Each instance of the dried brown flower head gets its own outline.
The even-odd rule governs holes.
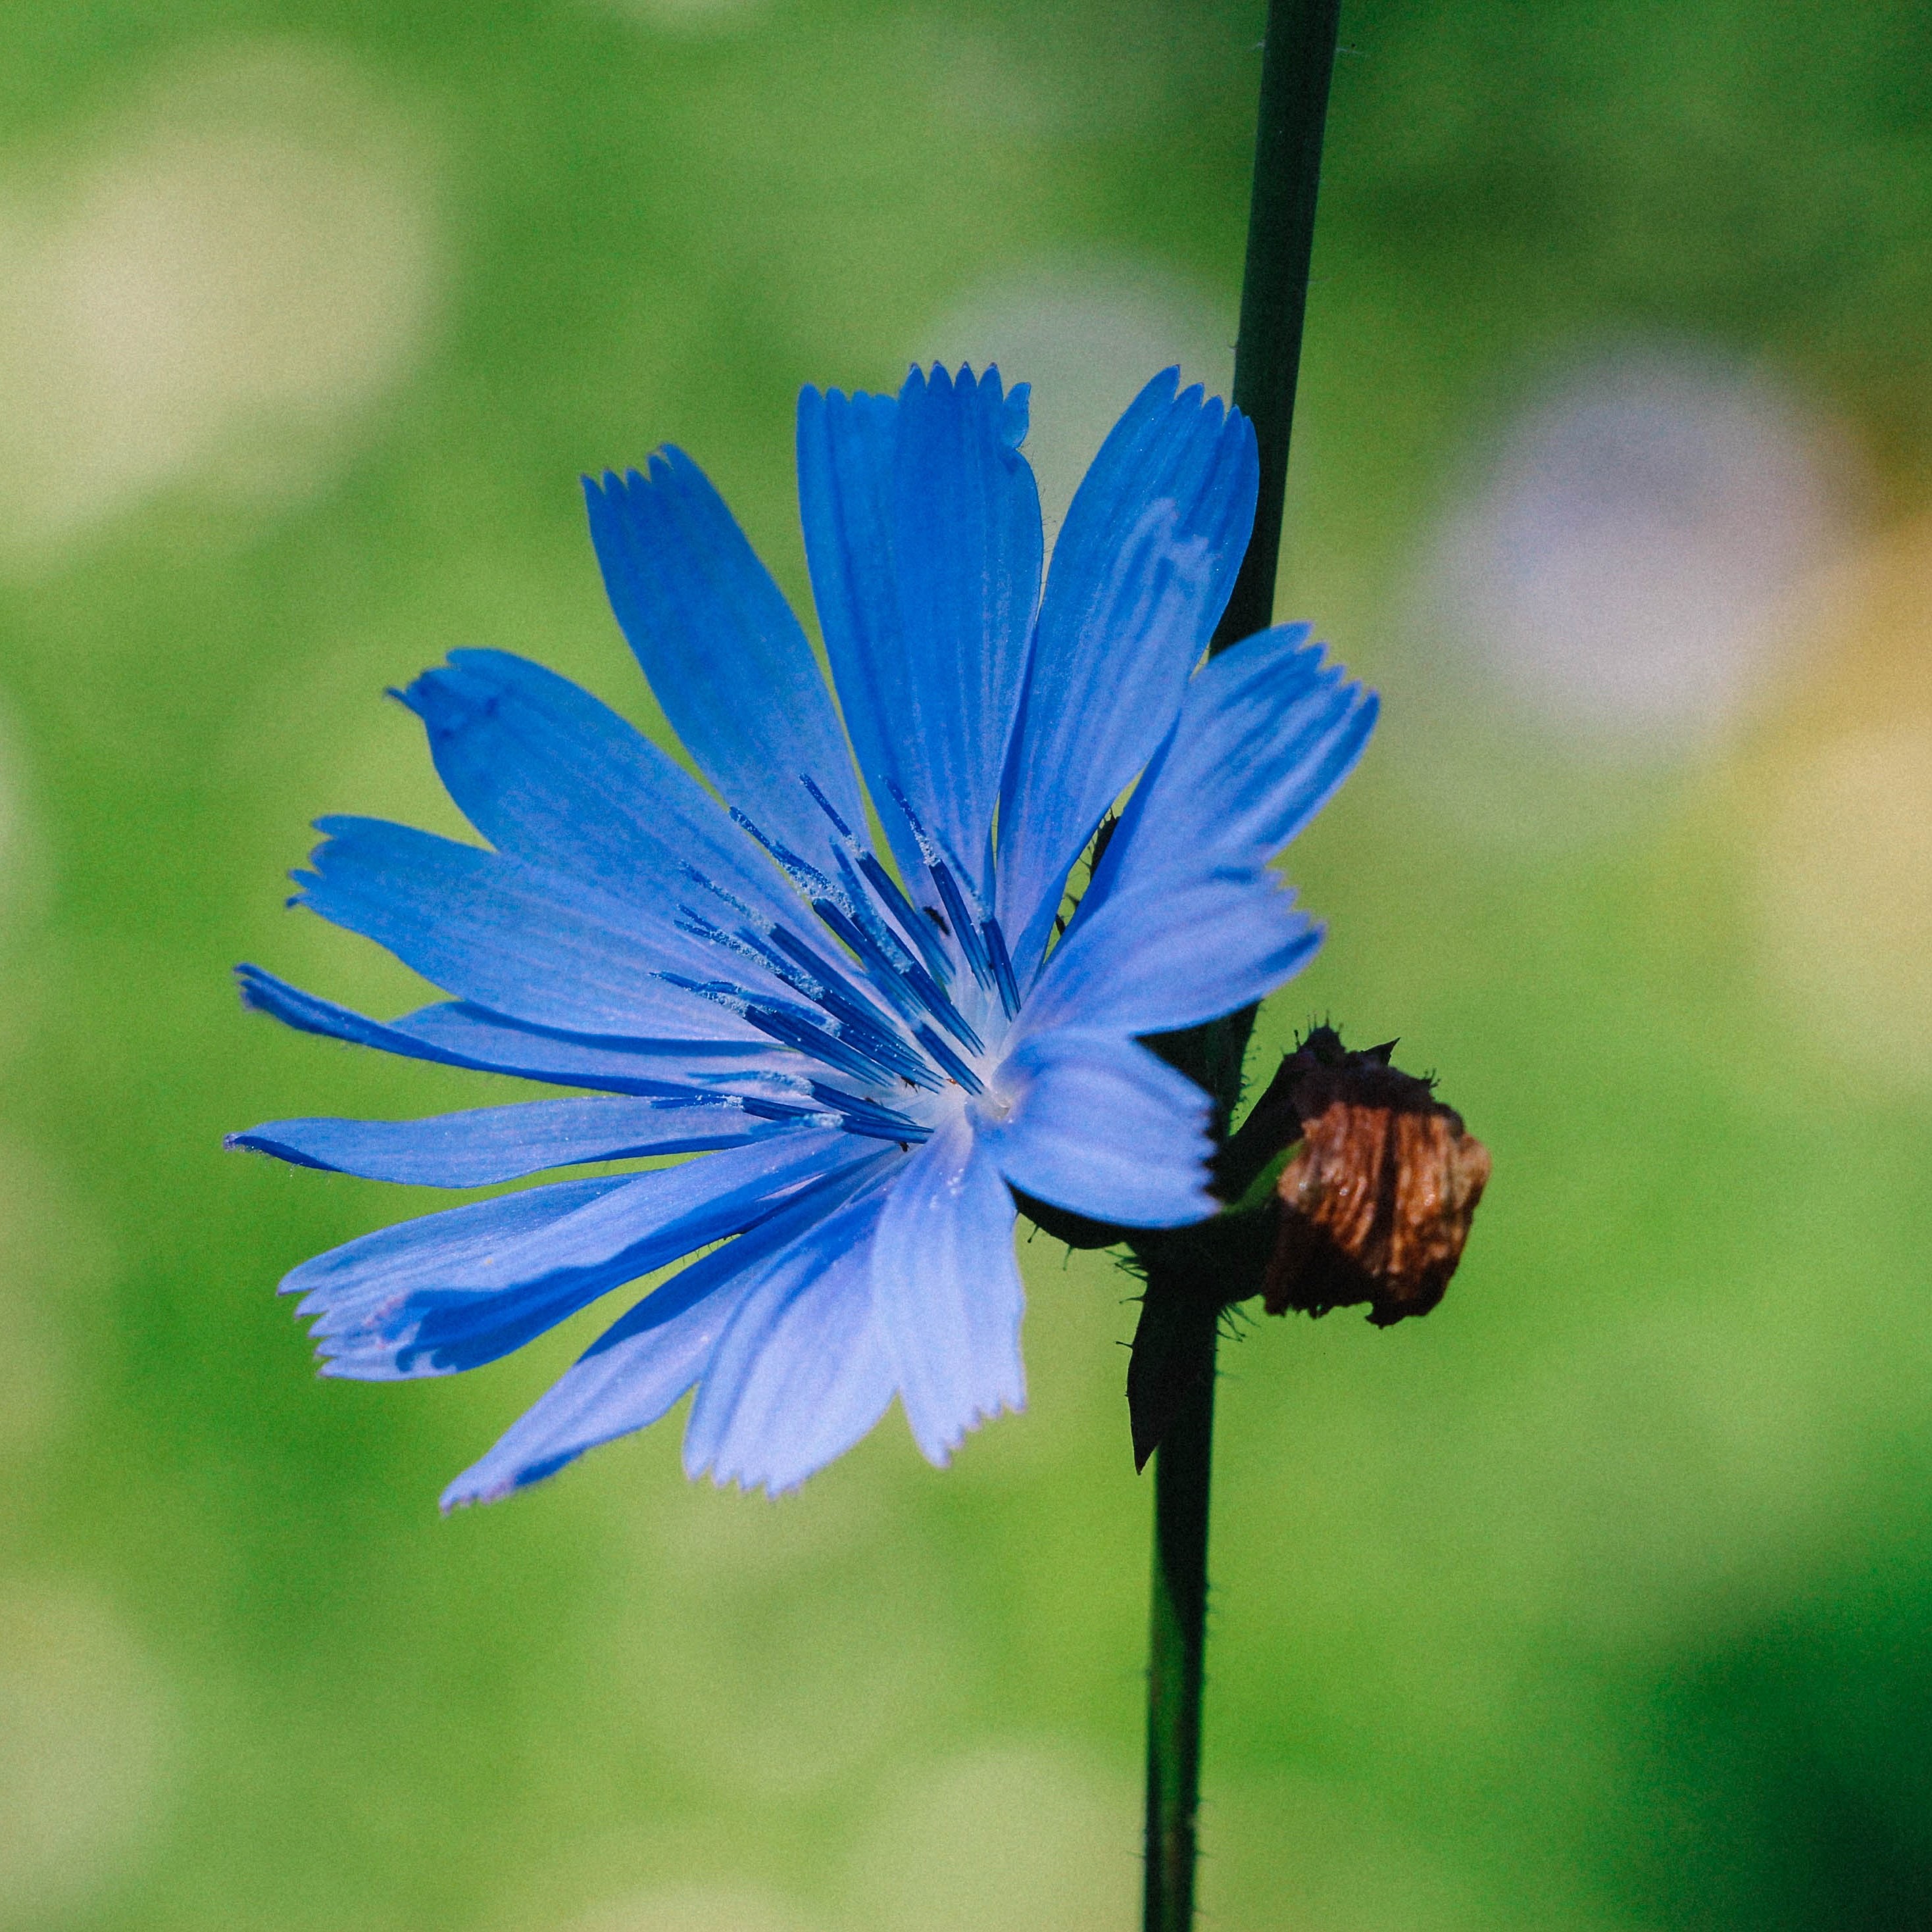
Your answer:
[[[1291,1108],[1300,1124],[1300,1146],[1278,1177],[1279,1234],[1262,1289],[1269,1313],[1295,1309],[1319,1316],[1334,1306],[1368,1304],[1370,1322],[1380,1326],[1428,1312],[1438,1304],[1459,1262],[1492,1166],[1488,1150],[1466,1131],[1461,1115],[1434,1098],[1432,1084],[1389,1065],[1390,1046],[1350,1054],[1330,1028],[1318,1028],[1286,1062],[1270,1094],[1280,1108]]]

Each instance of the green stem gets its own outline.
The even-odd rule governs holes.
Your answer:
[[[1217,652],[1271,624],[1288,454],[1312,250],[1324,124],[1338,32],[1340,0],[1270,0],[1262,62],[1254,174],[1232,400],[1255,424],[1261,464],[1256,522],[1233,592],[1210,648]],[[1154,1553],[1150,1624],[1144,1932],[1192,1932],[1207,1601],[1207,1552],[1217,1319],[1213,1304],[1198,1307],[1150,1254],[1148,1297],[1180,1296],[1187,1334],[1179,1365],[1186,1392],[1154,1456]],[[1164,1051],[1216,1096],[1224,1130],[1240,1100],[1244,1055],[1256,1016],[1252,1008],[1164,1043]],[[1224,1295],[1229,1300],[1259,1290],[1259,1276]]]
[[[1198,1780],[1207,1609],[1207,1558],[1214,1389],[1215,1313],[1210,1310],[1204,1325],[1204,1367],[1185,1394],[1154,1456],[1154,1535],[1150,1634],[1144,1917],[1144,1932],[1188,1932],[1193,1922]]]
[[[1259,488],[1252,539],[1210,649],[1219,652],[1272,623],[1287,467],[1312,254],[1325,114],[1338,36],[1340,0],[1270,0],[1263,52],[1253,181],[1232,400],[1255,425],[1259,458]]]

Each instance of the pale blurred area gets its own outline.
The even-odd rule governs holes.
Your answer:
[[[58,1580],[14,1584],[0,1599],[0,1923],[10,1928],[56,1923],[98,1900],[146,1851],[160,1822],[174,1715],[166,1690],[122,1620],[92,1589]]]
[[[1432,643],[1468,654],[1522,711],[1525,728],[1562,739],[1586,757],[1703,750],[1757,701],[1788,656],[1801,594],[1840,550],[1844,514],[1826,467],[1826,432],[1775,382],[1684,347],[1634,344],[1546,380],[1514,410],[1468,490],[1447,514],[1420,582]]]
[[[227,969],[244,957],[383,1014],[423,997],[393,962],[280,903],[321,812],[370,811],[465,836],[391,686],[462,645],[524,651],[659,728],[601,600],[574,478],[675,440],[708,466],[801,603],[790,410],[800,383],[890,388],[914,357],[988,363],[1034,387],[1030,440],[1050,536],[1112,422],[1156,370],[1229,382],[1261,7],[582,0],[493,16],[446,0],[362,17],[275,0],[155,10],[110,0],[84,15],[0,4],[0,1932],[1115,1932],[1136,1916],[1148,1490],[1131,1470],[1120,1393],[1136,1284],[1103,1258],[1028,1247],[1030,1410],[928,1471],[898,1420],[779,1505],[686,1485],[672,1422],[508,1505],[439,1521],[433,1498],[598,1329],[606,1308],[475,1376],[395,1389],[319,1384],[274,1281],[298,1259],[444,1199],[222,1156],[222,1131],[283,1114],[425,1114],[520,1093],[286,1034],[237,1011]],[[1377,742],[1290,866],[1327,949],[1264,1016],[1256,1066],[1316,1018],[1435,1072],[1497,1162],[1462,1276],[1426,1324],[1256,1323],[1223,1354],[1202,1923],[1258,1932],[1922,1932],[1932,1895],[1932,411],[1927,23],[1910,10],[1558,9],[1351,0],[1335,92],[1278,614],[1303,618],[1384,693]]]
[[[89,527],[175,484],[238,508],[278,502],[314,487],[342,456],[362,419],[422,352],[431,324],[440,266],[429,141],[338,54],[267,44],[207,50],[166,69],[104,119],[0,180],[0,567],[45,568]]]
[[[1754,748],[1741,782],[1760,834],[1757,885],[1765,974],[1788,1013],[1824,1052],[1840,1055],[1847,1084],[1925,1093],[1932,1084],[1932,526],[1922,518],[1885,530],[1844,557],[1827,580],[1823,616],[1812,620],[1813,670]]]

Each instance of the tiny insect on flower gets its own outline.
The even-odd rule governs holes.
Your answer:
[[[1181,1226],[1212,1214],[1209,1098],[1140,1042],[1243,1007],[1291,977],[1320,941],[1270,863],[1354,766],[1376,706],[1292,625],[1201,662],[1249,537],[1257,484],[1250,425],[1168,370],[1132,403],[1089,469],[1046,567],[1023,385],[915,369],[896,397],[805,391],[798,411],[799,490],[808,561],[832,689],[787,602],[704,474],[679,450],[586,486],[592,538],[614,610],[662,711],[710,788],[584,691],[522,658],[464,650],[398,694],[423,722],[439,776],[487,847],[363,818],[330,818],[295,902],[384,946],[452,998],[380,1023],[244,966],[244,1000],[298,1028],[401,1054],[580,1090],[580,1094],[404,1122],[308,1118],[270,1122],[229,1142],[302,1165],[421,1186],[477,1187],[581,1165],[689,1154],[681,1163],[550,1182],[383,1228],[299,1265],[286,1278],[330,1375],[388,1380],[452,1372],[499,1358],[626,1283],[699,1254],[624,1313],[443,1498],[445,1507],[504,1496],[658,1418],[693,1388],[686,1468],[774,1493],[794,1486],[868,1432],[896,1396],[922,1452],[941,1463],[980,1420],[1024,1402],[1014,1193],[1123,1228]],[[1132,792],[1069,920],[1067,888],[1101,823]]]

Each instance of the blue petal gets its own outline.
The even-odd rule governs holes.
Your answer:
[[[416,1378],[470,1367],[513,1349],[626,1278],[610,1263],[628,1252],[635,1177],[620,1176],[555,1184],[418,1218],[374,1233],[310,1260],[284,1278],[280,1292],[303,1294],[298,1313],[320,1317],[314,1331],[327,1373],[371,1381]],[[477,1286],[472,1279],[500,1258],[511,1267],[512,1280]],[[438,1359],[437,1346],[452,1339],[460,1344],[455,1357]],[[445,1335],[454,1318],[470,1318],[456,1336]]]
[[[911,1155],[892,1181],[872,1251],[872,1284],[879,1321],[896,1362],[900,1394],[916,1442],[928,1460],[943,1467],[969,1430],[1004,1409],[1024,1407],[1024,1378],[1019,1341],[1024,1295],[1013,1250],[1014,1202],[996,1163],[962,1114]]]
[[[715,1482],[780,1493],[797,1485],[869,1432],[890,1403],[894,1386],[894,1365],[874,1313],[868,1262],[884,1196],[874,1191],[856,1199],[794,1243],[753,1286],[724,1332],[700,1386],[686,1438],[685,1467],[693,1477],[709,1470]]]
[[[755,1042],[600,1040],[525,1026],[460,1002],[437,1003],[384,1024],[290,985],[257,967],[245,964],[236,969],[243,1003],[299,1030],[430,1062],[560,1084],[644,1096],[687,1094],[728,1078],[802,1067],[805,1061],[761,1039]]]
[[[1180,707],[1187,680],[1224,608],[1252,526],[1258,473],[1252,427],[1195,387],[1178,394],[1172,369],[1149,382],[1110,434],[1076,494],[1057,542],[1042,601],[1029,681],[1002,801],[998,913],[1023,984],[1046,950],[1067,874],[1104,814],[1165,738]]]
[[[928,380],[915,369],[902,389],[893,475],[894,551],[914,710],[903,722],[902,741],[916,748],[922,789],[903,788],[990,910],[993,820],[1026,667],[1040,588],[1043,538],[1038,494],[1030,466],[1017,446],[1026,431],[1025,387],[1004,397],[998,370],[989,368],[976,383],[963,367],[956,382],[938,365]]]
[[[525,659],[493,650],[458,650],[446,667],[426,671],[400,697],[423,720],[437,770],[454,800],[476,828],[500,850],[529,863],[568,873],[614,894],[656,908],[692,897],[692,869],[774,918],[796,916],[799,904],[767,860],[700,784],[623,719],[572,682]]]
[[[982,1142],[1011,1185],[1040,1200],[1101,1220],[1131,1228],[1183,1226],[1214,1213],[1219,1205],[1206,1190],[1211,1102],[1201,1088],[1137,1042],[1113,1034],[1062,1028],[1023,1037],[990,1082],[988,1098],[976,1103]]]
[[[897,400],[806,390],[800,397],[798,439],[801,507],[816,597],[833,674],[868,782],[909,878],[923,872],[892,803],[895,791],[908,799],[959,872],[991,905],[991,832],[1038,599],[1042,548],[1038,494],[1030,466],[1017,447],[1026,430],[1026,388],[1004,395],[998,370],[954,378],[938,367],[910,373]]]
[[[443,1211],[374,1232],[303,1264],[284,1280],[282,1292],[303,1295],[298,1313],[310,1318],[327,1373],[364,1379],[391,1379],[466,1370],[508,1352],[616,1286],[758,1222],[790,1194],[859,1156],[869,1144],[838,1133],[806,1130],[641,1174],[560,1183]]]
[[[734,1012],[663,979],[666,969],[705,982],[724,972],[768,994],[782,990],[753,968],[580,881],[491,852],[381,820],[336,817],[317,822],[329,837],[311,858],[312,872],[296,874],[301,902],[331,922],[378,941],[424,977],[462,998],[532,1024],[616,1036],[750,1040],[756,1030]]]
[[[1298,972],[1318,947],[1322,931],[1294,908],[1292,894],[1275,874],[1259,868],[1220,870],[1188,883],[1114,895],[1090,919],[1078,921],[1056,949],[1022,1010],[1019,1024],[1027,1033],[1069,1025],[1144,1034],[1176,1030],[1222,1016],[1263,998]]]
[[[439,1002],[416,1010],[390,1023],[390,1030],[429,1055],[563,1084],[645,1094],[690,1094],[753,1074],[815,1070],[801,1056],[760,1036],[755,1040],[622,1039],[526,1025],[464,1002]]]
[[[796,425],[797,470],[802,523],[815,603],[832,677],[861,771],[879,808],[880,822],[906,880],[922,879],[925,861],[904,814],[892,808],[895,784],[923,808],[926,793],[915,748],[907,745],[907,722],[914,715],[914,667],[906,652],[893,554],[893,462],[899,408],[896,398],[806,387],[800,395]]]
[[[1210,863],[1265,864],[1300,832],[1334,792],[1359,759],[1376,718],[1377,700],[1336,665],[1324,665],[1321,646],[1308,644],[1309,626],[1294,624],[1261,634],[1225,652],[1193,677],[1174,730],[1130,800],[1082,905],[1083,915],[1096,910],[1112,891],[1135,890]]]
[[[793,850],[823,862],[836,848],[831,827],[802,783],[808,776],[850,826],[862,834],[866,820],[848,749],[817,662],[796,619],[712,484],[682,452],[666,448],[650,458],[648,472],[585,482],[592,537],[614,611],[673,730],[725,800]]]
[[[482,1460],[450,1485],[442,1498],[442,1508],[495,1499],[556,1473],[592,1448],[646,1426],[663,1415],[703,1375],[725,1328],[751,1288],[775,1265],[782,1265],[793,1244],[838,1208],[865,1179],[895,1156],[851,1168],[807,1190],[754,1228],[687,1267],[645,1298],[606,1331]]]
[[[489,1185],[556,1168],[590,1162],[710,1151],[770,1137],[780,1124],[751,1114],[734,1100],[694,1100],[682,1098],[566,1100],[493,1106],[409,1121],[314,1118],[276,1121],[226,1137],[226,1148],[268,1154],[292,1163],[404,1184],[454,1187]]]

